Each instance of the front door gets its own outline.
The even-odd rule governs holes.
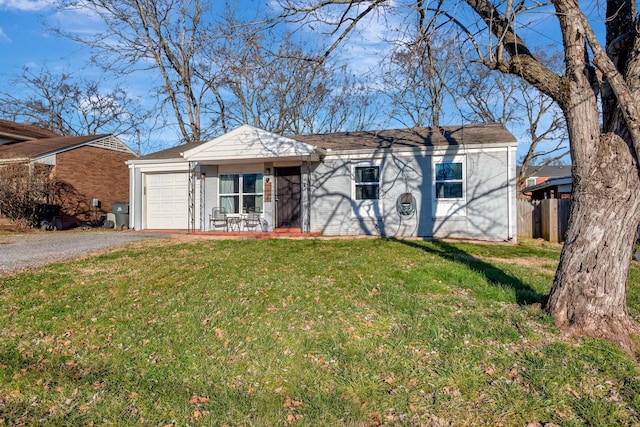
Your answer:
[[[284,167],[275,169],[276,181],[276,228],[301,228],[301,174],[300,167]]]

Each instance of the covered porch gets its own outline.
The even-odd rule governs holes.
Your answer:
[[[246,125],[208,142],[186,146],[180,152],[177,147],[172,150],[130,162],[131,176],[131,207],[133,211],[131,227],[140,230],[174,230],[205,233],[265,233],[280,232],[305,233],[310,231],[310,189],[309,180],[312,165],[320,161],[325,151],[317,147]]]

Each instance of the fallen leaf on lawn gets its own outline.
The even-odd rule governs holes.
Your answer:
[[[568,391],[575,397],[579,399],[580,399],[581,396],[580,395],[577,391],[574,390],[570,387],[568,387]]]
[[[190,403],[193,404],[199,404],[207,402],[211,399],[210,398],[202,396],[199,396],[194,394],[190,400]]]
[[[288,408],[293,408],[298,407],[303,405],[303,402],[298,400],[291,399],[290,397],[287,397],[284,404],[283,403],[283,407]]]
[[[369,415],[372,419],[371,426],[380,426],[382,425],[382,421],[380,419],[378,414],[377,413],[373,413]]]

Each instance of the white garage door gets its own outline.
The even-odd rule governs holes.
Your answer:
[[[161,174],[146,174],[146,229],[188,229],[188,173],[163,173]]]

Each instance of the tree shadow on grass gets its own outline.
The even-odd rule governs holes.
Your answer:
[[[425,252],[462,265],[467,268],[483,275],[489,284],[512,289],[514,292],[516,300],[519,305],[529,305],[543,302],[544,295],[540,294],[518,278],[487,262],[480,259],[449,243],[437,240],[429,241],[428,245],[415,241],[396,239],[390,239],[396,242],[402,244],[421,250]]]

